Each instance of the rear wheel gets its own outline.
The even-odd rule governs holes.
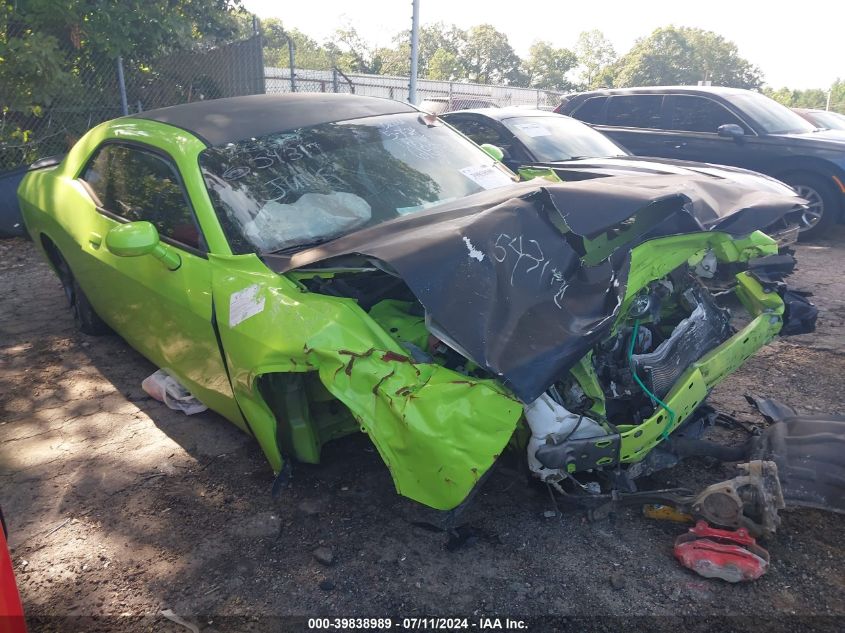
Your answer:
[[[77,327],[81,332],[91,335],[103,335],[111,331],[104,321],[99,317],[73,274],[67,262],[55,246],[51,244],[46,247],[58,275],[64,292],[69,304]]]
[[[782,180],[794,188],[799,195],[809,203],[807,209],[787,216],[790,221],[797,222],[800,228],[800,237],[805,238],[812,238],[821,235],[836,223],[838,208],[837,197],[833,186],[820,176],[809,173],[801,172],[787,175]]]

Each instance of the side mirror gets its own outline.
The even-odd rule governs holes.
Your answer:
[[[744,137],[744,131],[740,125],[736,124],[724,124],[717,127],[717,132],[720,137],[730,138],[736,141]]]
[[[177,270],[181,264],[181,257],[171,249],[160,243],[160,238],[157,229],[152,223],[145,221],[136,221],[114,227],[107,233],[105,241],[107,249],[117,257],[137,257],[149,254],[162,262],[170,270]]]
[[[487,143],[483,143],[485,144],[480,145],[480,148],[497,161],[502,162],[505,155],[503,150],[499,147],[495,145]]]

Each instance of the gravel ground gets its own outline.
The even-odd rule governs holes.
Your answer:
[[[801,630],[845,628],[845,532],[841,516],[808,510],[785,512],[779,534],[765,543],[773,559],[769,573],[757,582],[737,586],[703,579],[678,566],[671,545],[683,526],[648,520],[632,509],[595,524],[576,513],[546,519],[550,499],[510,472],[494,472],[465,518],[480,532],[477,541],[447,552],[445,536],[414,524],[427,513],[395,494],[388,472],[364,435],[328,444],[323,466],[297,466],[292,486],[276,501],[269,495],[272,475],[255,443],[214,413],[183,417],[146,396],[139,383],[156,369],[116,336],[93,338],[76,333],[57,280],[27,241],[0,241],[0,490],[19,587],[32,631],[187,631],[159,614],[168,608],[206,631],[306,629],[306,622],[288,616],[390,617],[462,614],[475,624],[482,615],[534,618],[547,615],[618,617],[591,623],[585,630],[617,630],[634,624],[648,629],[709,628],[721,617],[719,629]],[[842,411],[845,374],[845,230],[841,226],[828,240],[798,247],[799,267],[790,284],[813,291],[821,312],[817,333],[774,342],[716,389],[710,403],[744,421],[761,423],[741,396],[747,392],[780,399],[804,413]],[[663,484],[694,487],[732,475],[727,467],[694,460],[661,474]],[[561,622],[534,621],[531,630],[554,630]]]

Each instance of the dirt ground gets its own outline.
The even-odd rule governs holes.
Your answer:
[[[115,336],[92,338],[76,332],[57,280],[27,241],[6,239],[0,243],[0,502],[8,522],[15,570],[31,631],[188,631],[159,614],[168,608],[206,631],[306,629],[307,623],[289,616],[390,617],[421,616],[616,616],[580,630],[618,630],[620,623],[677,629],[719,617],[722,631],[735,624],[765,630],[845,629],[845,525],[841,516],[814,511],[785,511],[778,535],[765,543],[773,559],[769,573],[757,582],[741,585],[705,580],[680,567],[672,555],[673,540],[685,527],[646,519],[633,509],[592,524],[577,512],[549,519],[550,499],[508,472],[494,472],[466,517],[481,537],[456,551],[447,551],[445,535],[413,524],[425,513],[395,494],[388,472],[364,435],[328,444],[323,466],[296,466],[292,486],[274,501],[270,493],[272,474],[254,442],[214,413],[186,417],[147,397],[139,385],[155,368]],[[715,390],[710,403],[744,421],[762,423],[741,396],[747,392],[780,399],[804,413],[844,411],[845,376],[845,227],[840,227],[826,240],[798,247],[799,267],[789,283],[812,291],[821,311],[817,333],[775,341]],[[726,467],[695,459],[660,475],[665,484],[694,487],[732,475]],[[331,565],[320,563],[312,552],[319,547],[330,548]],[[552,630],[561,623],[534,620],[532,630]]]

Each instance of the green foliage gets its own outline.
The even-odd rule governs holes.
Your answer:
[[[466,70],[466,78],[473,82],[484,83],[496,83],[508,85],[524,85],[525,77],[521,70],[521,61],[510,44],[506,35],[487,23],[470,28],[467,34],[465,44],[462,48],[460,58]]]
[[[465,76],[466,72],[457,54],[444,48],[441,48],[436,50],[429,60],[427,65],[426,78],[434,80],[456,80]]]
[[[58,41],[53,35],[27,30],[18,37],[0,40],[0,90],[4,96],[3,109],[38,115],[43,107],[50,106],[58,96],[71,87],[74,78],[71,72],[61,63],[62,55]]]
[[[638,40],[630,51],[620,59],[616,67],[614,82],[615,86],[684,85],[694,85],[700,80],[709,80],[715,85],[752,89],[760,88],[762,84],[762,73],[758,68],[739,56],[736,45],[713,32],[695,28],[669,26],[656,29],[650,36]]]
[[[123,55],[126,68],[139,68],[151,74],[150,64],[165,55],[182,50],[211,45],[242,33],[247,26],[237,0],[19,0],[0,3],[0,112],[0,144],[3,148],[0,170],[40,156],[65,150],[68,144],[91,125],[120,114],[116,75],[116,58]]]
[[[579,80],[580,86],[584,89],[591,89],[612,84],[613,64],[618,60],[614,47],[601,31],[594,29],[594,30],[582,32],[579,36],[574,49],[580,71]]]
[[[845,81],[838,79],[832,85],[829,90],[821,89],[794,90],[785,87],[776,90],[770,87],[764,88],[764,94],[789,107],[817,109],[826,109],[828,101],[828,92],[830,96],[830,110],[845,114]]]
[[[289,67],[288,37],[294,43],[295,67],[317,70],[329,70],[334,66],[334,61],[329,51],[315,40],[297,29],[285,29],[279,19],[271,18],[262,22],[262,32],[264,40],[264,62],[266,66],[277,67]]]
[[[351,24],[347,24],[346,26],[336,29],[332,41],[326,43],[326,47],[338,68],[344,72],[365,73],[378,73],[380,69],[380,60],[376,57],[375,52]]]
[[[569,49],[553,47],[549,42],[540,41],[534,43],[529,50],[529,55],[524,65],[524,71],[528,87],[557,91],[568,91],[574,88],[573,84],[565,77],[576,64],[576,54]]]

